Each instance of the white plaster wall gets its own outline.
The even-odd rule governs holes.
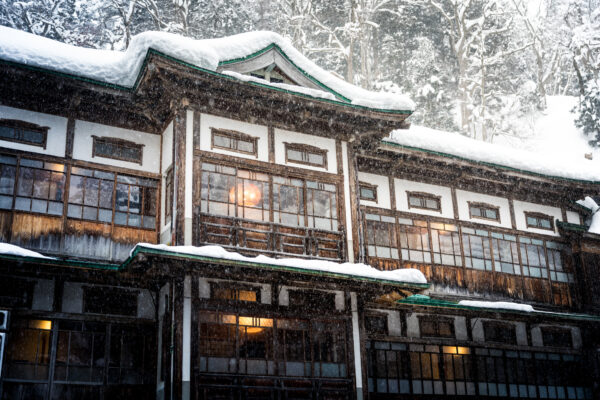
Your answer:
[[[158,174],[159,170],[161,153],[160,136],[148,133],[77,120],[75,124],[75,128],[73,158],[86,161],[153,173]],[[142,165],[137,163],[124,161],[101,157],[92,157],[92,150],[93,140],[92,135],[103,137],[113,137],[131,141],[137,143],[144,144],[143,151]]]
[[[207,114],[201,114],[200,121],[200,149],[204,151],[211,151],[217,153],[231,155],[236,157],[252,159],[268,162],[269,145],[268,142],[268,130],[267,126],[253,124]],[[251,136],[258,137],[257,145],[258,157],[237,152],[220,149],[211,149],[211,128],[217,128],[235,130]]]
[[[452,194],[451,189],[447,187],[400,179],[395,179],[396,206],[397,210],[407,212],[441,217],[453,219],[454,218]],[[441,196],[441,212],[416,208],[409,208],[408,201],[407,191],[412,192],[423,192],[432,194],[437,196]]]
[[[509,228],[512,228],[509,203],[508,199],[500,197],[493,196],[472,192],[460,190],[457,190],[456,193],[458,205],[459,217],[461,220],[470,221],[487,225],[498,226]],[[500,207],[499,208],[500,218],[500,223],[484,219],[474,218],[469,218],[469,207],[468,202],[481,202]]]
[[[566,211],[567,221],[569,223],[576,224],[580,224],[581,222],[580,217],[578,213],[573,211]]]
[[[541,229],[528,228],[526,222],[525,212],[539,212],[553,217],[553,220],[558,220],[562,221],[562,212],[560,208],[515,200],[513,201],[516,223],[517,229],[519,230],[542,234],[555,236],[559,236],[556,230],[556,225],[553,231]]]
[[[386,176],[377,175],[363,172],[358,172],[359,182],[365,182],[373,185],[377,185],[377,202],[364,200],[360,200],[361,205],[383,208],[390,209],[391,205],[389,178]]]
[[[543,345],[543,338],[541,332],[541,326],[537,325],[539,326],[536,326],[532,327],[531,332],[531,345],[537,347],[542,347]]]
[[[319,171],[325,171],[337,174],[337,161],[335,140],[333,139],[284,130],[279,129],[275,129],[274,133],[275,149],[275,162],[278,164],[287,165],[307,169]],[[312,166],[290,162],[291,163],[286,164],[285,159],[285,142],[306,144],[317,147],[321,149],[327,150],[327,169],[319,167]]]
[[[527,346],[528,344],[527,333],[526,324],[523,322],[518,322],[516,323],[515,324],[515,328],[517,340],[517,345],[523,346]]]
[[[54,280],[48,279],[37,279],[34,289],[31,308],[34,310],[39,310],[52,311],[53,306],[54,290]]]
[[[411,314],[407,314],[406,320],[407,328],[407,337],[419,337],[420,335],[420,331],[419,324],[418,315],[414,313],[409,313]]]
[[[173,157],[173,122],[171,122],[164,131],[162,135],[162,147],[161,151],[162,163],[162,169],[161,173],[163,173],[171,166]]]
[[[149,290],[140,290],[138,294],[137,313],[137,317],[141,318],[150,319],[155,319],[155,301],[152,294]]]
[[[81,313],[83,309],[83,291],[81,283],[69,282],[65,282],[63,287],[63,291],[62,312],[67,313]]]
[[[4,106],[0,106],[0,119],[14,119],[36,124],[42,126],[49,127],[47,141],[46,149],[41,147],[8,141],[0,140],[0,146],[7,148],[51,155],[61,157],[65,157],[66,138],[67,122],[67,118],[20,109]]]
[[[467,327],[466,318],[461,316],[456,316],[458,317],[454,317],[454,321],[455,335],[457,340],[468,340],[468,334]]]
[[[348,152],[348,145],[346,141],[342,141],[341,145],[342,155],[342,166],[344,189],[344,197],[346,232],[349,232],[346,236],[347,244],[347,248],[346,252],[350,263],[354,263],[354,248],[352,231],[353,233],[353,224],[351,212],[349,169],[349,164],[350,162]]]

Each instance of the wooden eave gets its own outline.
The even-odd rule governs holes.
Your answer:
[[[135,86],[131,89],[24,65],[0,60],[0,104],[13,107],[105,124],[157,134],[162,133],[178,108],[189,107],[195,110],[260,124],[268,124],[283,129],[309,132],[313,134],[353,141],[365,138],[383,138],[393,129],[406,126],[405,120],[410,113],[385,112],[278,90],[277,88],[240,81],[232,77],[186,64],[154,51],[149,51]]]
[[[523,201],[527,201],[572,209],[573,202],[599,190],[600,184],[592,182],[579,181],[539,175],[507,169],[497,166],[485,164],[407,149],[398,151],[385,148],[380,148],[374,151],[366,151],[358,149],[358,163],[360,171],[368,172],[445,186],[452,186],[458,189],[480,192],[484,191],[487,194],[514,198]]]

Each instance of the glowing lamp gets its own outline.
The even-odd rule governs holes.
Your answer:
[[[255,206],[259,204],[262,198],[261,190],[255,185],[251,183],[242,184],[241,183],[236,186],[232,187],[229,192],[229,199],[230,203],[236,203],[236,190],[237,192],[237,205],[244,206]]]

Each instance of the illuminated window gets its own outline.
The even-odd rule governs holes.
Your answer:
[[[242,301],[251,302],[257,302],[259,294],[259,288],[243,287],[232,287],[232,286],[220,283],[212,283],[211,286],[211,296],[213,299],[224,300]]]
[[[526,224],[528,228],[542,229],[547,230],[554,231],[554,224],[553,217],[545,214],[530,212],[525,212]]]
[[[211,128],[212,139],[211,148],[217,148],[256,156],[258,155],[257,148],[257,144],[258,138],[237,131],[231,130]]]
[[[0,119],[0,140],[3,140],[26,144],[43,147],[45,150],[47,141],[47,134],[50,127],[44,127],[31,123],[19,120],[5,119]]]
[[[398,218],[399,226],[400,243],[402,260],[425,263],[431,263],[431,254],[430,250],[428,225],[426,221]]]
[[[457,225],[432,222],[429,223],[432,242],[433,258],[433,262],[437,264],[455,266],[462,266],[462,259],[460,242],[460,238]]]
[[[426,210],[441,211],[441,197],[432,194],[420,192],[407,192],[408,207],[411,208],[425,209]]]
[[[306,144],[294,143],[285,143],[286,162],[295,163],[327,168],[327,150]]]
[[[45,161],[22,158],[19,161],[19,173],[17,179],[16,190],[16,194],[14,206],[16,210],[44,213],[52,215],[62,215],[65,183],[65,168],[64,164],[54,163]]]
[[[363,200],[377,202],[377,186],[375,185],[370,184],[362,182],[360,182],[359,185],[359,191],[360,199]]]
[[[487,220],[500,222],[499,207],[484,203],[468,202],[469,206],[469,210],[470,218],[482,219]]]
[[[50,359],[51,337],[52,321],[44,320],[15,319],[11,324],[10,338],[7,342],[6,363],[6,371],[3,367],[3,378],[8,378],[34,380],[42,380],[46,379],[48,375]]]
[[[92,158],[97,156],[135,163],[142,164],[143,154],[143,149],[144,145],[118,138],[93,136]]]

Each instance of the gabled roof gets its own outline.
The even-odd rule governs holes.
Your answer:
[[[308,94],[300,88],[296,89],[298,94],[350,106],[382,112],[410,114],[414,108],[414,103],[406,96],[388,93],[368,91],[344,81],[319,67],[299,52],[284,38],[274,32],[253,32],[217,39],[196,40],[164,32],[147,32],[134,36],[127,50],[122,52],[77,47],[21,31],[0,26],[0,60],[38,69],[59,73],[124,90],[133,90],[137,85],[149,54],[154,52],[193,67],[220,75],[228,79],[248,80],[234,74],[221,74],[231,68],[235,73],[243,63],[262,58],[269,54],[277,58],[278,66],[289,71],[292,65],[297,75],[303,77],[299,83],[308,85],[313,91]],[[285,87],[267,82],[248,81],[251,83],[295,94],[295,86],[289,84]]]

